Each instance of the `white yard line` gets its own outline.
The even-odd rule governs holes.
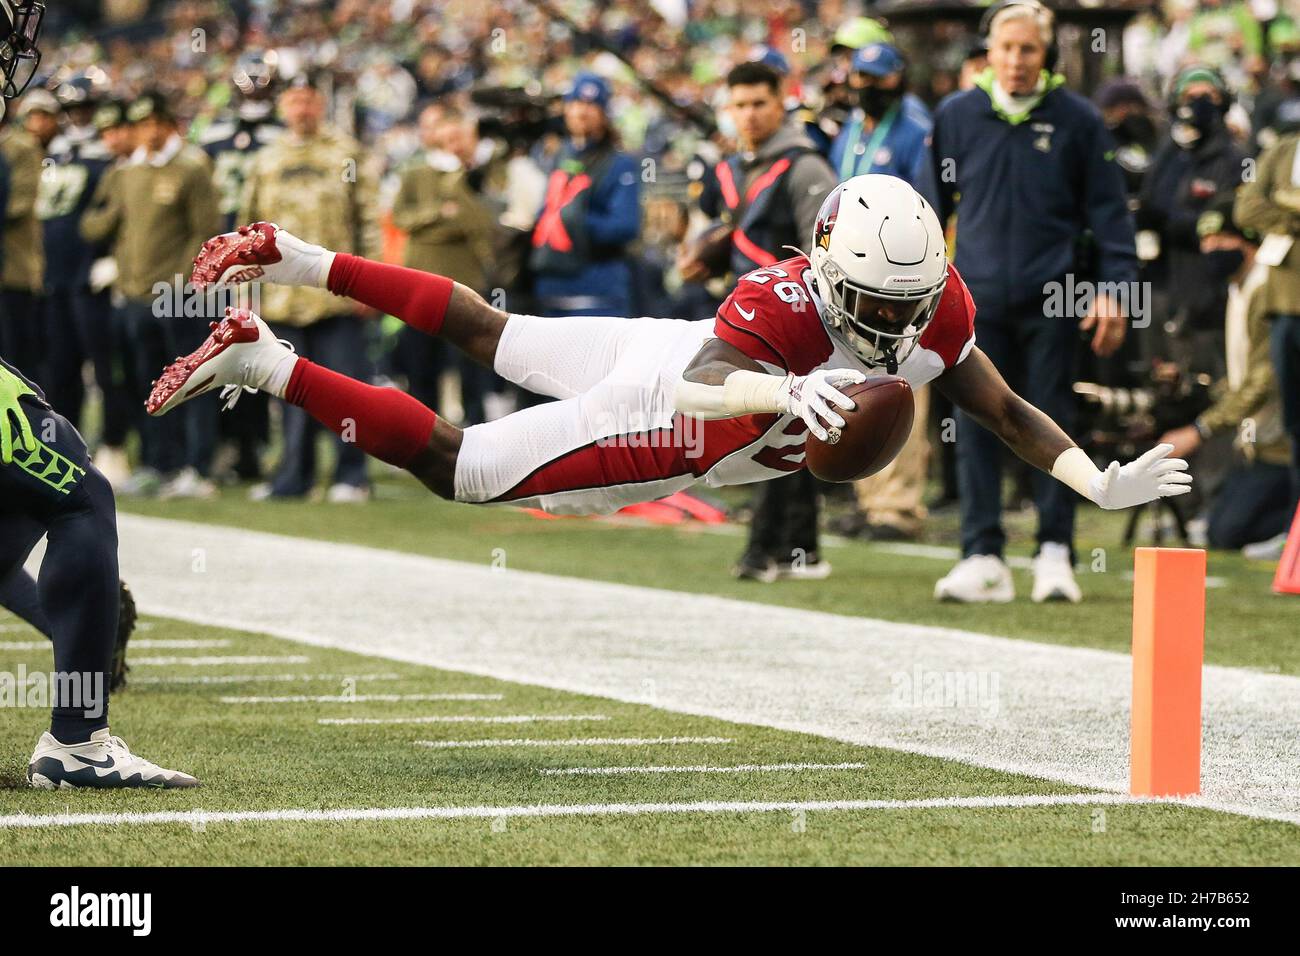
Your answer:
[[[489,716],[467,715],[446,715],[386,718],[364,718],[360,717],[340,718],[320,718],[317,723],[323,725],[343,726],[348,725],[390,725],[413,724],[462,723],[481,724],[515,724],[553,722],[592,722],[605,721],[609,719],[607,715],[505,715]]]
[[[176,684],[184,685],[232,684],[262,682],[283,683],[326,681],[341,683],[345,681],[354,682],[388,681],[403,679],[401,675],[390,673],[378,673],[350,675],[336,674],[299,674],[285,673],[277,674],[256,675],[250,674],[220,675],[164,676],[133,676],[128,679],[131,686]]]
[[[545,768],[538,769],[539,774],[549,776],[605,776],[639,774],[673,774],[678,773],[709,774],[854,770],[866,769],[868,764],[860,762],[830,764],[808,763],[753,764],[725,766],[621,766],[599,767]]]
[[[444,693],[432,693],[428,694],[405,694],[333,695],[243,696],[224,696],[219,699],[225,704],[244,705],[314,703],[341,703],[346,704],[380,702],[443,701],[500,701],[504,699],[504,694]]]
[[[934,798],[911,800],[766,801],[708,801],[673,803],[558,804],[552,805],[377,808],[356,808],[329,810],[288,809],[263,811],[167,811],[147,813],[97,813],[0,816],[0,829],[94,826],[136,826],[177,824],[199,827],[205,825],[286,822],[358,822],[408,820],[437,820],[657,815],[668,814],[720,814],[797,812],[891,811],[1097,805],[1148,802],[1113,793]]]
[[[724,745],[733,743],[733,739],[713,736],[683,736],[681,737],[537,739],[527,738],[506,739],[492,738],[450,741],[438,741],[418,740],[413,742],[418,746],[434,749],[458,749],[518,747],[656,746],[660,745],[671,746],[697,744]]]
[[[130,656],[128,659],[131,666],[211,666],[277,664],[301,664],[310,662],[310,657],[302,655],[218,655],[214,656]]]
[[[299,642],[662,708],[955,760],[1102,790],[1126,791],[1131,660],[1127,654],[994,637],[953,629],[913,625],[490,567],[497,542],[484,540],[482,565],[206,525],[124,515],[120,521],[122,570],[147,613],[283,637]],[[1300,824],[1300,678],[1211,665],[1204,670],[1204,796],[1192,804]],[[926,687],[952,677],[975,687],[974,698],[930,697]],[[861,583],[865,601],[889,602],[892,595],[866,575]],[[192,553],[202,546],[208,557],[205,574],[192,573]],[[982,609],[971,608],[965,620],[978,627]]]
[[[184,649],[216,649],[230,647],[234,642],[229,639],[169,639],[147,638],[133,638],[130,642],[130,649],[134,650],[149,649],[169,649],[173,650]]]
[[[228,639],[160,639],[136,638],[130,642],[130,650],[195,649],[213,649],[229,647],[233,642]],[[49,639],[38,641],[0,641],[0,651],[38,650],[51,648]]]

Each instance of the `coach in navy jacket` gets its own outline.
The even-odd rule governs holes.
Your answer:
[[[1051,12],[1035,4],[1009,4],[993,16],[989,39],[991,65],[973,89],[952,95],[936,111],[933,142],[934,186],[942,222],[956,213],[956,266],[972,292],[977,308],[977,342],[999,369],[1030,400],[1069,430],[1073,422],[1073,375],[1082,329],[1090,333],[1093,352],[1109,356],[1124,342],[1124,296],[1100,296],[1092,283],[1123,283],[1116,290],[1131,291],[1137,275],[1134,229],[1113,142],[1098,111],[1085,99],[1063,88],[1064,78],[1045,69],[1053,28]],[[996,438],[965,416],[958,416],[957,451],[962,513],[963,556],[988,555],[1001,559],[1005,539],[1001,524],[1000,490],[1002,449]],[[1069,562],[1073,538],[1075,493],[1045,475],[1034,475],[1040,552],[1048,557],[1036,564],[1035,598],[1079,599]],[[1003,600],[961,589],[946,593],[941,581],[939,596],[963,600]],[[1079,251],[1090,245],[1092,268],[1080,274]]]

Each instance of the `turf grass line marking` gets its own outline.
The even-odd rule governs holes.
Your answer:
[[[509,739],[480,739],[453,741],[440,741],[420,740],[414,741],[414,745],[437,749],[530,746],[540,747],[557,746],[564,747],[587,746],[640,746],[644,745],[729,744],[734,742],[733,738],[710,736],[691,737],[538,739],[523,738]]]
[[[272,704],[295,703],[342,703],[346,704],[374,702],[429,701],[500,701],[504,699],[504,694],[452,693],[436,693],[420,694],[407,694],[335,695],[239,696],[224,696],[219,699],[226,704]]]
[[[229,647],[234,641],[227,639],[162,639],[136,638],[129,645],[132,650],[145,649],[167,649],[171,650],[184,649],[213,649]],[[27,650],[38,650],[48,648],[52,645],[48,639],[39,641],[0,641],[0,650],[8,651]]]
[[[1079,794],[925,798],[912,800],[769,801],[704,801],[676,803],[560,804],[551,805],[376,808],[325,810],[290,809],[261,811],[167,811],[142,813],[24,814],[0,816],[0,829],[56,827],[181,824],[195,826],[222,823],[301,822],[357,822],[403,820],[432,820],[606,816],[637,816],[663,814],[702,814],[843,811],[893,811],[946,809],[1027,808],[1054,806],[1170,802],[1111,793],[1087,793]]]
[[[646,774],[687,773],[712,774],[795,771],[850,770],[866,769],[869,765],[860,761],[831,764],[809,763],[752,764],[727,766],[627,766],[556,768],[543,768],[538,770],[540,775],[555,776]]]
[[[145,613],[442,669],[799,733],[1049,779],[1081,788],[1122,792],[1128,788],[1127,731],[1133,661],[1128,653],[996,637],[960,629],[902,623],[512,569],[505,573],[477,564],[220,526],[123,514],[119,518],[122,563]],[[1182,801],[1193,807],[1300,825],[1299,676],[1261,673],[1247,668],[1206,665],[1203,796]],[[1002,674],[1004,705],[995,721],[961,707],[899,707],[888,690],[895,674],[911,674],[918,664],[927,672]],[[166,570],[169,560],[188,561],[195,545],[242,558],[207,570],[210,582],[200,591]],[[801,690],[791,694],[789,632],[810,635],[800,646]],[[654,674],[655,699],[647,701],[645,675]],[[284,566],[301,567],[302,574],[284,578]]]
[[[131,657],[128,662],[133,666],[220,666],[230,664],[248,665],[269,664],[301,664],[310,662],[310,657],[303,655],[258,656],[236,655],[218,655],[216,656],[159,656]]]
[[[401,675],[389,673],[351,675],[335,674],[288,674],[242,675],[147,676],[130,678],[130,685],[182,684],[186,685],[247,683],[260,682],[298,682],[321,681],[341,682],[346,680],[359,682],[397,680],[403,679]]]
[[[317,723],[323,725],[383,725],[406,724],[456,723],[499,724],[516,724],[542,722],[582,722],[605,721],[611,719],[605,715],[508,715],[488,716],[466,715],[447,715],[443,716],[430,716],[387,718],[319,718]]]

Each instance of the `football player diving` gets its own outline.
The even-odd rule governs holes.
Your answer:
[[[50,729],[40,737],[27,769],[28,783],[41,788],[191,787],[199,783],[192,776],[160,768],[132,753],[121,738],[110,735],[107,701],[115,673],[120,678],[123,667],[116,645],[135,617],[133,607],[124,608],[118,570],[115,502],[109,483],[91,462],[84,441],[71,423],[49,406],[39,388],[0,356],[0,599],[52,639],[55,669],[49,684],[53,709]],[[3,73],[2,105],[25,90],[40,62],[38,42],[44,4],[25,0],[0,0],[0,69]],[[48,542],[37,581],[24,572],[25,561],[42,536]]]
[[[763,481],[803,467],[807,432],[823,439],[853,404],[839,389],[878,373],[900,374],[915,388],[930,381],[1018,454],[1105,509],[1126,508],[1191,490],[1185,462],[1167,457],[1173,446],[1160,445],[1132,462],[1100,470],[1049,417],[1014,393],[974,342],[974,302],[947,255],[937,214],[913,188],[898,178],[868,174],[845,181],[826,196],[811,239],[811,250],[742,276],[714,319],[691,321],[647,318],[549,317],[506,313],[444,277],[325,250],[262,221],[207,241],[195,261],[194,285],[228,285],[256,280],[321,287],[391,315],[430,335],[440,335],[511,382],[558,400],[461,430],[398,389],[367,385],[315,364],[278,342],[259,316],[232,309],[197,351],[169,366],[156,382],[146,407],[155,416],[215,388],[232,404],[244,389],[268,392],[302,408],[335,433],[347,435],[371,455],[406,469],[440,497],[464,502],[526,505],[561,514],[606,513],[701,483],[717,486]]]

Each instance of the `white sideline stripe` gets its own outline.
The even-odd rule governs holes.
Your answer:
[[[500,701],[504,699],[504,694],[446,693],[431,693],[427,694],[379,694],[347,696],[343,695],[242,696],[224,696],[219,699],[226,704],[271,704],[294,703],[358,703],[381,702],[422,701]]]
[[[214,637],[214,639],[169,639],[169,637],[137,637],[130,644],[131,650],[198,650],[218,648],[228,648],[234,642],[226,637]],[[41,650],[49,647],[49,640],[42,641],[0,641],[0,650]]]
[[[617,738],[526,739],[480,739],[453,741],[438,741],[420,740],[414,741],[414,745],[437,749],[481,748],[526,746],[531,747],[624,746],[708,744],[726,745],[734,742],[732,738],[709,736],[691,737]]]
[[[1128,653],[991,636],[964,630],[856,617],[891,595],[867,574],[857,600],[839,614],[516,570],[462,562],[213,525],[120,515],[121,565],[145,613],[463,673],[936,758],[1098,790],[1127,793],[1132,660]],[[1300,677],[1211,664],[1204,668],[1203,794],[1186,805],[1300,824]],[[909,684],[917,673],[998,677],[997,708],[918,705],[914,697],[899,701],[898,678]],[[1241,624],[1219,620],[1210,640],[1242,637]],[[195,546],[208,549],[207,574],[188,574]],[[960,620],[979,628],[981,608],[969,608]]]
[[[170,639],[137,638],[130,640],[129,649],[214,649],[230,647],[234,642],[230,639]]]
[[[712,774],[796,771],[847,770],[866,769],[868,764],[861,762],[847,762],[834,764],[806,763],[755,764],[724,766],[632,766],[547,768],[539,769],[538,774],[551,776],[650,774],[683,773]]]
[[[289,809],[262,811],[168,811],[145,813],[98,813],[0,816],[0,829],[56,827],[181,824],[193,826],[226,823],[299,822],[358,822],[404,820],[433,820],[655,815],[843,811],[904,811],[908,810],[1012,808],[1159,802],[1109,793],[930,798],[911,800],[766,801],[707,801],[672,803],[555,804],[551,805],[369,808],[326,810]]]
[[[447,715],[441,716],[400,717],[396,718],[320,718],[316,723],[324,725],[386,725],[409,724],[459,723],[492,724],[516,724],[546,722],[589,722],[610,720],[607,715],[506,715],[488,716],[466,715]]]
[[[361,682],[396,680],[402,679],[401,675],[390,673],[349,675],[337,674],[296,674],[157,676],[130,677],[130,685],[182,684],[187,685],[251,683],[256,682],[299,682],[322,681],[341,682],[346,680]]]
[[[264,656],[219,655],[215,656],[159,656],[129,657],[130,666],[221,666],[229,664],[248,665],[271,664],[300,664],[310,662],[310,657],[302,655]]]

